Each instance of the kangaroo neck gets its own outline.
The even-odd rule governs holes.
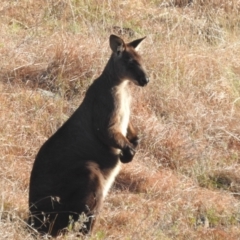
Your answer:
[[[122,85],[123,82],[126,82],[118,76],[118,69],[116,69],[114,62],[113,56],[111,56],[104,69],[100,77],[102,82],[103,80],[106,87],[107,86],[111,88],[116,87]]]

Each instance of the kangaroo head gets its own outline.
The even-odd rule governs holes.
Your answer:
[[[121,38],[115,35],[111,35],[109,40],[110,42],[110,47],[112,50],[112,56],[114,64],[114,69],[115,73],[120,81],[128,80],[133,82],[137,85],[141,86],[145,86],[149,81],[149,80],[143,67],[141,64],[141,58],[136,49],[141,42],[146,37],[139,39],[135,40],[129,43],[125,43]]]

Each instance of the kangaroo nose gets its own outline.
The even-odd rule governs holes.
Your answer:
[[[141,77],[140,84],[142,86],[144,86],[148,84],[149,80],[149,78],[147,77],[143,77],[142,79]]]

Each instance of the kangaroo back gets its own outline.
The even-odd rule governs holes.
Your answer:
[[[107,64],[102,73],[92,84],[89,88],[83,101],[79,107],[74,113],[43,145],[40,149],[36,157],[30,177],[29,204],[30,214],[29,219],[29,223],[40,232],[50,234],[55,237],[61,232],[66,232],[69,226],[74,227],[74,222],[81,222],[80,226],[77,230],[85,234],[91,231],[97,215],[101,208],[102,203],[115,179],[116,176],[120,170],[121,163],[127,163],[133,160],[138,142],[138,136],[130,121],[130,110],[131,96],[129,86],[131,82],[139,86],[145,86],[149,81],[141,63],[141,58],[136,49],[137,47],[144,38],[127,43],[115,35],[110,35],[110,46],[112,53]]]

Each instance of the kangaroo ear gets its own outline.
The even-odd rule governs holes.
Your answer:
[[[109,41],[110,43],[110,47],[114,53],[116,53],[118,55],[122,53],[126,48],[124,41],[119,37],[115,35],[110,35]]]
[[[135,40],[127,44],[127,45],[132,47],[136,49],[137,51],[137,47],[138,48],[140,43],[147,37],[145,35],[145,37]]]

